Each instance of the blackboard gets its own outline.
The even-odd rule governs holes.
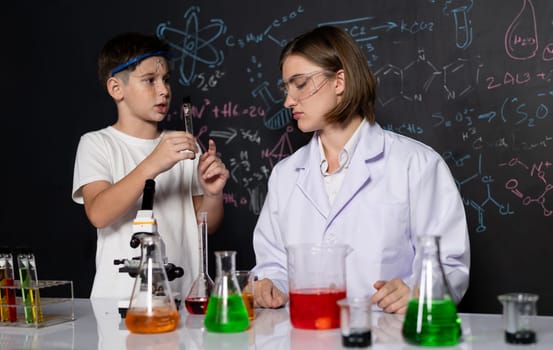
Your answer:
[[[297,130],[276,89],[280,74],[276,63],[282,46],[291,38],[318,25],[333,24],[345,28],[362,47],[378,80],[377,121],[385,128],[416,138],[434,147],[449,164],[465,203],[472,248],[471,283],[459,310],[470,312],[500,312],[497,294],[518,290],[539,293],[539,314],[553,314],[553,265],[547,258],[553,256],[553,83],[553,3],[548,0],[410,0],[337,1],[319,0],[291,1],[170,1],[126,0],[85,2],[59,1],[52,3],[11,2],[3,5],[2,20],[4,38],[2,66],[7,78],[2,85],[4,134],[2,138],[3,180],[0,245],[28,245],[36,251],[40,278],[74,280],[76,296],[88,297],[94,267],[95,231],[86,219],[83,208],[70,199],[75,150],[81,134],[115,122],[115,108],[96,80],[96,57],[104,41],[121,31],[140,31],[165,37],[173,46],[173,105],[164,127],[180,128],[178,103],[185,94],[191,97],[197,137],[204,146],[211,136],[231,173],[225,192],[225,218],[223,227],[209,241],[209,250],[237,249],[239,269],[255,265],[251,241],[253,228],[266,194],[268,177],[275,163],[307,142],[308,137]]]

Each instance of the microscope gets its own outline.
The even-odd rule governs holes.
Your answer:
[[[157,230],[157,223],[153,213],[153,207],[155,188],[155,181],[151,179],[147,179],[145,184],[141,209],[137,213],[136,217],[133,222],[132,231],[132,236],[130,242],[132,248],[140,247],[142,238],[148,236],[157,236],[161,244],[161,251],[164,267],[168,280],[170,281],[183,276],[184,272],[183,268],[168,262],[165,252],[165,246]],[[114,259],[114,265],[124,265],[118,269],[120,273],[128,273],[132,278],[136,278],[139,272],[140,266],[140,256],[129,259]],[[123,299],[118,302],[118,310],[122,318],[125,318],[130,302],[130,296],[129,299]],[[181,302],[180,293],[172,293],[178,310]]]

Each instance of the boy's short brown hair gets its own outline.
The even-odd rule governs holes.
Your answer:
[[[101,50],[98,57],[98,77],[102,85],[105,86],[107,80],[114,75],[111,73],[118,68],[124,70],[134,70],[141,59],[152,56],[162,56],[168,58],[170,46],[165,42],[152,35],[148,35],[136,32],[126,32],[116,36],[107,41]]]

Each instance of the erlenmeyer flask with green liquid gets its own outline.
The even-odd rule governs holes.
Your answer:
[[[402,332],[405,341],[410,344],[426,346],[452,346],[459,342],[462,334],[461,321],[457,314],[457,307],[451,295],[447,281],[440,261],[439,236],[424,235],[417,237],[417,248],[421,253],[421,258],[412,292],[404,322]]]
[[[207,330],[213,332],[228,333],[245,331],[249,326],[249,319],[246,307],[243,300],[241,291],[235,273],[235,251],[215,251],[216,259],[216,273],[215,286],[209,299],[207,310],[205,315],[204,324]]]

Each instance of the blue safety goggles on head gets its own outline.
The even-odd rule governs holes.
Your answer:
[[[153,56],[163,56],[167,58],[169,58],[169,52],[167,51],[161,50],[163,51],[157,51],[149,53],[145,53],[136,57],[135,57],[120,65],[116,67],[110,72],[110,76],[112,77],[117,73],[121,71],[122,71],[130,66],[143,60],[146,58]]]

